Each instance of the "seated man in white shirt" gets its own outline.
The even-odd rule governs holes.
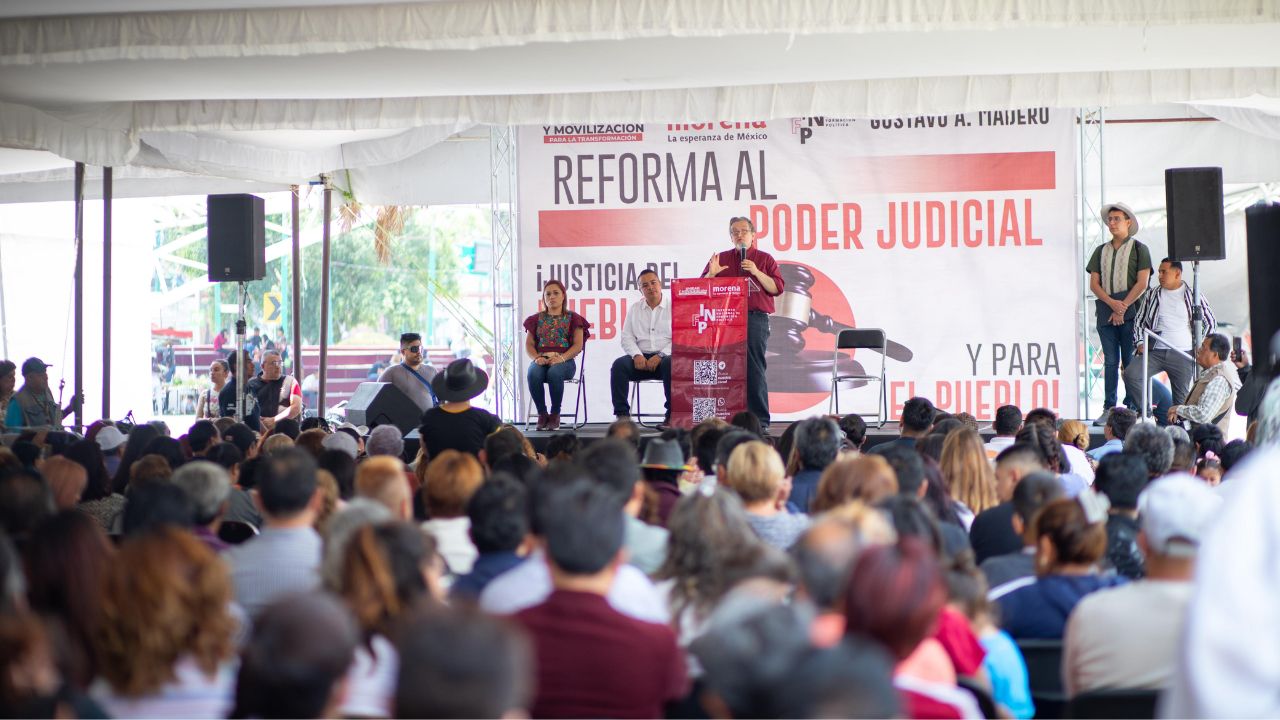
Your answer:
[[[1156,689],[1169,686],[1180,651],[1178,645],[1192,592],[1197,551],[1202,536],[1208,529],[1221,501],[1201,479],[1178,473],[1152,481],[1139,500],[1141,530],[1137,540],[1146,556],[1146,578],[1114,588],[1101,590],[1082,599],[1070,615],[1064,635],[1063,675],[1067,696],[1103,689]]]
[[[631,381],[658,379],[662,380],[666,405],[664,425],[670,421],[670,394],[672,333],[670,306],[664,302],[661,279],[653,269],[647,269],[639,275],[638,281],[644,298],[630,306],[621,334],[621,344],[625,354],[614,361],[610,372],[612,400],[616,419],[630,419],[630,409],[628,397]]]
[[[1023,414],[1020,408],[1014,405],[1005,405],[997,408],[992,426],[995,436],[985,444],[985,449],[989,459],[994,461],[1001,451],[1014,444],[1016,435],[1023,423]]]

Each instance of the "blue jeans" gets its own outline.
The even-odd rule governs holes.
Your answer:
[[[576,361],[571,359],[555,365],[541,365],[531,362],[528,367],[527,378],[530,393],[539,414],[544,414],[548,412],[543,387],[546,386],[549,392],[551,408],[549,413],[560,414],[565,381],[574,377],[576,372]]]
[[[1104,410],[1116,406],[1120,367],[1129,367],[1133,356],[1133,321],[1131,320],[1121,325],[1099,324],[1097,328],[1104,356]],[[1126,403],[1130,398],[1126,397]]]

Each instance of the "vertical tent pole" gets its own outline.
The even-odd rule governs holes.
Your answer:
[[[3,272],[3,261],[0,259],[0,357],[9,357],[9,353],[7,327],[7,317],[4,293]],[[4,244],[0,241],[0,248]]]
[[[103,167],[102,191],[103,195],[103,263],[102,271],[103,283],[102,310],[102,411],[101,418],[111,418],[111,346],[112,278],[112,224],[113,180],[111,167]]]
[[[83,219],[84,199],[85,164],[78,161],[75,166],[74,185],[74,229],[75,259],[73,289],[73,306],[74,318],[73,331],[74,353],[73,390],[72,403],[74,407],[74,427],[77,432],[82,429],[82,405],[77,401],[83,388],[83,347],[84,297],[83,277],[84,259],[83,243],[84,229]],[[62,422],[60,416],[56,421],[57,426],[61,428]]]
[[[300,187],[294,184],[291,189],[292,265],[291,280],[292,284],[291,307],[291,334],[293,347],[294,375],[297,382],[301,383],[305,378],[302,354],[301,325],[301,307],[300,280],[302,271],[300,241]]]
[[[325,417],[327,413],[326,396],[329,330],[330,262],[331,219],[332,209],[332,190],[327,174],[320,176],[324,185],[323,196],[323,218],[321,273],[321,294],[320,303],[321,307],[320,328],[318,411],[321,417]]]

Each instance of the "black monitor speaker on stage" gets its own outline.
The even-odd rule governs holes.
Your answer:
[[[1265,204],[1261,203],[1246,209],[1248,274],[1248,294],[1254,365],[1266,368],[1269,341],[1280,328],[1280,203]]]
[[[1222,169],[1217,167],[1173,168],[1165,171],[1168,240],[1168,256],[1177,261],[1225,260],[1225,221],[1223,209],[1223,182]]]
[[[404,392],[390,383],[376,382],[365,382],[358,385],[346,406],[346,420],[353,424],[371,427],[388,424],[395,425],[403,434],[420,427],[422,412]]]
[[[265,276],[265,223],[264,200],[256,196],[245,194],[208,195],[207,202],[208,273],[210,282],[238,282],[260,280]]]

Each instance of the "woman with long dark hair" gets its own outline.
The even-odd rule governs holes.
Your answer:
[[[108,497],[112,494],[111,478],[107,472],[104,455],[100,447],[95,441],[86,439],[74,442],[62,451],[61,455],[83,467],[87,474],[87,482],[80,499],[82,506],[86,503]]]
[[[36,529],[24,551],[27,573],[27,600],[32,609],[59,623],[67,639],[68,678],[77,689],[85,690],[98,671],[93,649],[93,638],[102,620],[102,604],[98,591],[115,555],[115,548],[101,527],[89,515],[73,510],[65,510],[47,520]]]
[[[136,425],[129,431],[120,463],[112,481],[112,489],[114,493],[124,494],[129,484],[131,467],[133,463],[146,454],[145,449],[150,442],[161,435],[160,431],[154,426],[148,423]]]

